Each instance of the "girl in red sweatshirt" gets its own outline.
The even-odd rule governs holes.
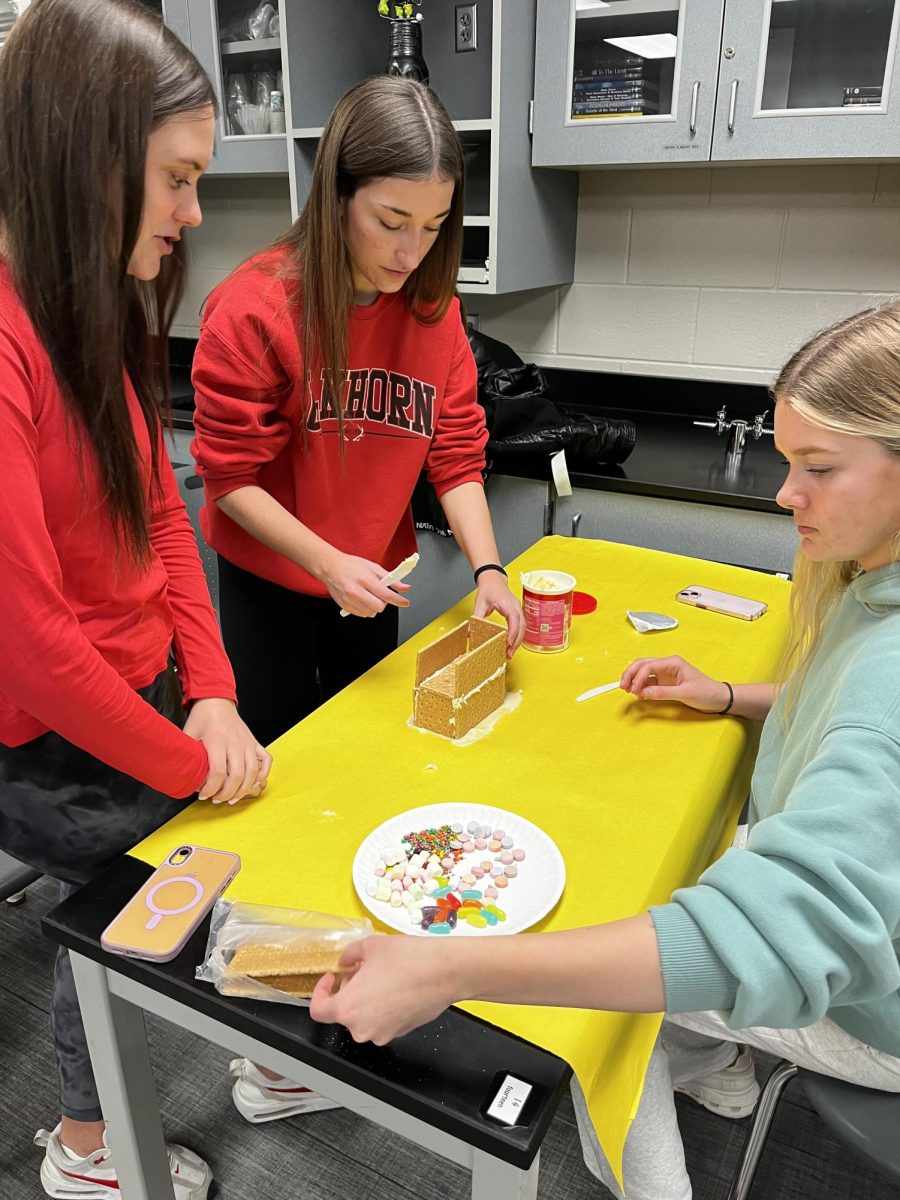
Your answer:
[[[213,293],[206,306],[194,363],[196,403],[194,454],[205,485],[204,533],[219,555],[222,632],[237,677],[242,712],[264,741],[278,736],[396,647],[398,607],[407,606],[405,583],[387,587],[381,579],[416,549],[409,500],[424,467],[477,580],[476,616],[499,612],[507,622],[510,654],[522,640],[523,618],[500,563],[483,489],[485,423],[476,395],[476,370],[454,290],[462,237],[464,167],[461,146],[446,112],[430,89],[407,79],[382,76],[357,85],[337,104],[320,141],[307,202],[299,221],[276,244],[241,267]]]
[[[37,0],[14,27],[0,63],[0,384],[0,575],[0,848],[62,881],[64,896],[179,811],[197,790],[219,802],[261,792],[271,760],[236,713],[233,676],[221,644],[193,534],[165,451],[159,410],[166,391],[165,333],[177,297],[172,256],[182,228],[200,223],[196,184],[211,156],[214,122],[214,92],[195,58],[147,10],[129,0]],[[48,1196],[107,1193],[117,1188],[67,952],[59,950],[50,1013],[61,1084],[62,1122],[35,1140],[46,1149],[40,1177]],[[204,1200],[210,1171],[197,1154],[170,1146],[176,1200]]]

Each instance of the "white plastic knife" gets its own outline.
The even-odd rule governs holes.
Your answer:
[[[620,687],[620,680],[616,681],[600,686],[588,690],[576,697],[576,702],[580,703],[598,695],[612,691]]]
[[[380,580],[381,583],[387,586],[393,583],[398,582],[405,578],[417,566],[419,559],[419,555],[417,551],[402,561],[396,568],[391,571]],[[340,616],[345,617],[349,615],[348,610],[340,609]]]

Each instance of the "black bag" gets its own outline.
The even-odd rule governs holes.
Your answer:
[[[636,428],[631,421],[578,412],[564,413],[550,396],[550,387],[545,373],[536,364],[526,364],[508,345],[470,328],[468,335],[478,371],[478,399],[485,411],[488,433],[486,479],[498,458],[549,455],[565,449],[570,467],[590,469],[600,464],[621,464],[636,445]],[[419,480],[412,499],[413,516],[416,527],[449,536],[450,532],[434,491],[423,475]]]
[[[588,468],[601,464],[621,464],[628,456],[635,446],[636,430],[632,421],[582,413],[565,414],[550,397],[550,389],[545,373],[533,363],[515,367],[498,369],[479,381],[479,399],[485,410],[489,436],[487,451],[489,456],[551,454],[564,449],[570,466]]]

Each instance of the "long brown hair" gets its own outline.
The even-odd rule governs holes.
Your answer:
[[[133,0],[35,0],[13,29],[0,57],[0,215],[5,257],[17,290],[47,352],[78,434],[85,433],[94,453],[117,541],[140,564],[149,554],[147,504],[139,473],[136,443],[125,397],[123,367],[136,389],[153,448],[153,477],[158,478],[158,433],[168,397],[167,332],[183,286],[181,262],[164,259],[159,277],[147,285],[127,275],[127,268],[142,220],[146,152],[150,132],[171,117],[216,106],[211,84],[195,58],[154,15]]]
[[[353,291],[351,268],[342,233],[341,203],[374,179],[389,177],[424,181],[435,177],[455,183],[450,209],[429,252],[406,282],[403,292],[412,315],[423,324],[435,324],[443,318],[456,292],[456,280],[462,247],[465,168],[461,143],[444,106],[427,86],[404,77],[374,76],[355,86],[336,103],[317,148],[309,195],[299,219],[275,245],[293,252],[286,273],[302,283],[303,319],[300,334],[305,376],[304,398],[307,402],[312,377],[323,369],[324,397],[338,417],[339,427],[343,433],[341,391],[348,358],[348,323]]]
[[[900,458],[900,301],[879,308],[863,310],[818,334],[795,353],[780,372],[773,389],[776,402],[787,404],[808,423],[844,435],[869,438]],[[802,683],[824,627],[850,583],[861,570],[858,561],[812,562],[799,549],[795,559],[791,606],[791,636],[778,677],[788,681],[784,714],[789,721]],[[894,559],[900,558],[900,531],[894,541]]]

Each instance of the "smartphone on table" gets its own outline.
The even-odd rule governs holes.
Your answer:
[[[677,601],[703,609],[749,621],[756,620],[767,611],[767,605],[762,602],[693,584],[675,594]]]
[[[158,962],[170,961],[182,950],[189,938],[210,911],[216,900],[240,870],[240,860],[237,854],[191,845],[183,845],[174,849],[101,934],[101,946],[108,951]]]

